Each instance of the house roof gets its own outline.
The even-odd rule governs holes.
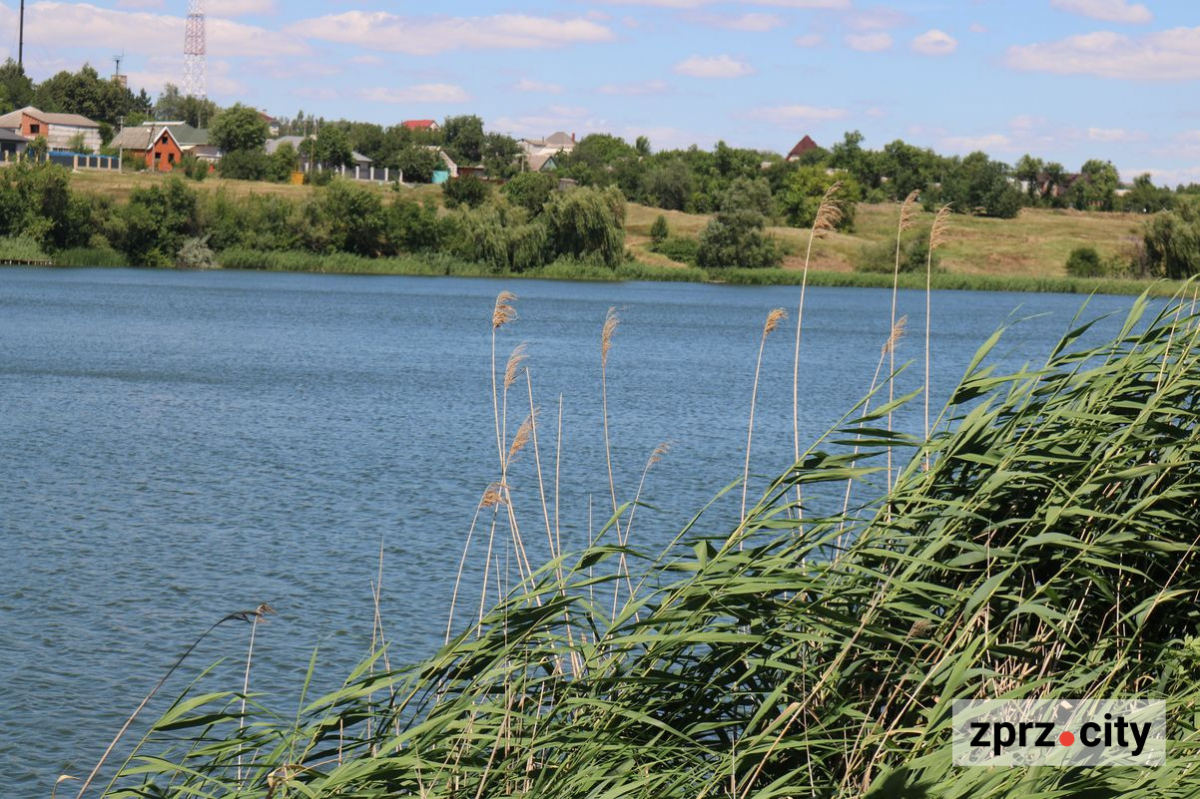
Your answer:
[[[540,172],[548,169],[556,169],[557,165],[554,154],[536,154],[529,156],[528,160],[531,172]]]
[[[567,133],[559,131],[546,138],[543,142],[547,145],[556,146],[567,146],[575,144],[574,136],[569,136]]]
[[[267,140],[265,144],[267,154],[273,154],[283,143],[291,144],[294,149],[299,150],[300,145],[305,139],[312,137],[293,136],[284,136]]]
[[[119,149],[136,150],[149,150],[154,141],[160,137],[164,131],[168,131],[179,147],[184,149],[197,146],[205,146],[209,144],[208,131],[204,129],[199,129],[183,123],[168,122],[170,123],[148,123],[138,126],[125,128],[114,137],[111,146]]]
[[[18,133],[12,130],[0,129],[0,141],[24,143],[29,141],[29,139]]]
[[[788,158],[798,157],[809,151],[820,148],[819,146],[809,135],[805,135],[792,149],[788,154]]]
[[[429,129],[437,125],[436,120],[427,119],[422,120],[406,120],[401,123],[402,127],[410,129]]]
[[[98,128],[100,124],[81,115],[65,113],[50,113],[44,112],[32,106],[28,106],[11,112],[0,117],[0,128],[14,129],[20,126],[22,115],[29,115],[47,124],[91,128]]]

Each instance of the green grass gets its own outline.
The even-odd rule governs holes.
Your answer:
[[[126,256],[110,248],[81,247],[63,250],[56,253],[53,258],[54,266],[81,267],[122,267],[128,265],[128,260]]]
[[[31,264],[39,264],[50,263],[50,259],[41,246],[36,240],[23,236],[11,237],[5,236],[0,238],[0,262]]]
[[[1000,332],[980,348],[928,439],[888,431],[886,419],[895,408],[875,398],[860,403],[769,486],[736,529],[715,529],[700,516],[664,553],[639,553],[629,532],[636,501],[628,497],[595,543],[580,552],[556,552],[544,565],[523,562],[520,526],[510,501],[492,506],[502,538],[467,544],[466,556],[485,556],[498,571],[511,557],[525,580],[476,623],[480,587],[463,589],[457,636],[422,663],[391,670],[379,649],[330,694],[272,708],[258,697],[240,715],[241,684],[216,693],[184,696],[155,726],[111,796],[307,797],[311,799],[383,799],[387,796],[672,799],[774,799],[785,797],[936,799],[1166,798],[1194,796],[1200,765],[1196,704],[1200,699],[1200,565],[1196,564],[1200,505],[1200,322],[1184,293],[1156,315],[1139,299],[1113,341],[1081,347],[1082,326],[1063,337],[1043,364],[1007,374],[988,363]],[[1002,696],[1040,698],[1131,695],[1167,701],[1171,744],[1162,769],[959,769],[950,762],[950,709],[954,700]],[[500,497],[538,485],[495,485]]]

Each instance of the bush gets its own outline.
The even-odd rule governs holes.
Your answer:
[[[266,178],[270,166],[268,156],[262,150],[233,150],[225,153],[220,162],[218,168],[222,177],[229,179],[254,180],[262,180]]]
[[[674,261],[694,266],[698,261],[699,243],[696,239],[680,237],[670,237],[651,246],[651,251],[664,256]]]
[[[207,269],[216,268],[217,264],[214,253],[208,246],[206,237],[189,237],[184,242],[177,256],[176,267],[184,269]]]
[[[491,191],[490,186],[472,175],[451,179],[443,184],[443,191],[446,207],[453,208],[464,206],[475,209],[480,206],[489,198]]]
[[[392,253],[409,252],[434,251],[440,248],[448,235],[448,224],[439,219],[436,206],[431,202],[423,205],[411,200],[398,198],[387,207],[385,220],[386,236]]]
[[[385,223],[382,199],[375,190],[339,178],[318,195],[319,212],[328,226],[329,233],[328,242],[331,249],[367,256],[378,256],[383,246]]]
[[[894,243],[885,243],[863,246],[854,265],[855,271],[872,273],[893,274],[896,268],[895,251]],[[901,273],[924,273],[930,265],[929,258],[929,245],[927,235],[911,239],[902,245],[899,269]],[[935,250],[933,254],[932,268],[935,272],[940,271],[940,258]]]
[[[134,266],[172,266],[187,237],[197,235],[199,226],[197,194],[177,178],[171,178],[164,185],[134,189],[127,204],[116,218],[111,238]]]
[[[1085,246],[1073,249],[1066,262],[1065,269],[1067,274],[1072,277],[1086,278],[1103,277],[1107,271],[1099,253],[1094,247]]]
[[[516,175],[502,187],[501,191],[513,204],[526,210],[531,217],[539,215],[557,187],[557,177],[547,173],[527,172]]]
[[[655,245],[659,245],[666,241],[669,237],[670,233],[669,227],[665,216],[660,214],[656,219],[651,228],[650,233],[651,240]]]
[[[764,268],[777,266],[783,258],[776,244],[765,236],[766,218],[762,209],[770,202],[769,188],[765,180],[737,179],[724,196],[721,209],[701,233],[695,263],[702,268]]]

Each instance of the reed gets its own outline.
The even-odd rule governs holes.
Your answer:
[[[741,515],[741,525],[745,525],[746,517],[746,505],[749,482],[749,475],[754,425],[754,418],[764,349],[768,337],[787,316],[786,312],[779,307],[769,312],[765,321],[760,339],[756,361],[750,406],[745,459],[742,482]]]
[[[233,796],[239,799],[523,796],[556,799],[603,796],[643,799],[770,799],[790,796],[1009,799],[1188,796],[1200,767],[1197,608],[1200,604],[1200,326],[1187,294],[1156,308],[1140,297],[1110,341],[1084,346],[1082,322],[1051,348],[1044,362],[1007,372],[991,361],[1000,333],[981,346],[927,437],[890,430],[883,421],[918,392],[875,407],[864,397],[748,505],[734,537],[710,524],[689,524],[658,557],[638,561],[636,589],[611,616],[596,591],[629,579],[631,568],[613,566],[620,549],[595,541],[540,566],[507,591],[499,560],[490,579],[503,593],[481,620],[421,662],[381,673],[365,661],[339,689],[313,700],[302,696],[298,718],[253,705],[248,725],[220,694],[181,704],[157,724],[112,796]],[[957,769],[949,763],[950,708],[955,700],[1017,695],[1043,699],[1127,693],[1166,700],[1173,744],[1162,769]],[[861,487],[861,501],[830,513],[819,503],[797,520],[795,490],[832,499],[847,481]],[[900,317],[881,348],[876,380],[904,330]],[[602,382],[616,321],[601,342]],[[880,481],[890,451],[899,465],[891,481]],[[239,780],[236,758],[258,751]],[[507,488],[497,489],[494,502],[507,503]]]

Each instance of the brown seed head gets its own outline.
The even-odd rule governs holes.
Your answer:
[[[769,312],[763,330],[763,338],[766,338],[769,334],[775,330],[779,323],[787,318],[787,314],[785,310],[781,308],[776,308]]]
[[[647,465],[648,468],[653,466],[660,462],[665,455],[668,454],[672,446],[672,442],[662,442],[652,452]]]
[[[837,181],[829,187],[823,196],[813,226],[813,234],[819,236],[834,230],[841,221],[843,216],[842,210],[836,201],[836,196],[842,187],[842,181]]]
[[[513,304],[518,296],[508,291],[501,291],[498,295],[495,304],[493,314],[493,329],[497,329],[513,321],[517,318],[516,310]]]
[[[531,438],[536,420],[538,409],[535,408],[533,413],[530,414],[520,426],[511,443],[506,461],[511,462],[516,455],[527,445]]]
[[[915,207],[915,203],[919,196],[919,191],[913,190],[902,203],[899,226],[899,231],[904,231],[909,229],[914,225]]]
[[[602,367],[606,367],[608,357],[612,344],[612,340],[619,324],[619,317],[614,306],[609,308],[602,332],[601,350],[602,358]]]
[[[502,484],[493,484],[488,486],[481,500],[481,507],[486,508],[494,507],[503,504]]]
[[[946,204],[940,208],[935,217],[930,236],[930,251],[934,250],[945,242],[950,214],[950,204]]]
[[[900,340],[904,335],[907,322],[907,316],[902,316],[896,323],[882,349],[883,353],[893,352]]]
[[[511,387],[515,381],[521,365],[526,360],[526,344],[521,342],[512,352],[506,365],[504,383],[504,388],[507,389]]]

